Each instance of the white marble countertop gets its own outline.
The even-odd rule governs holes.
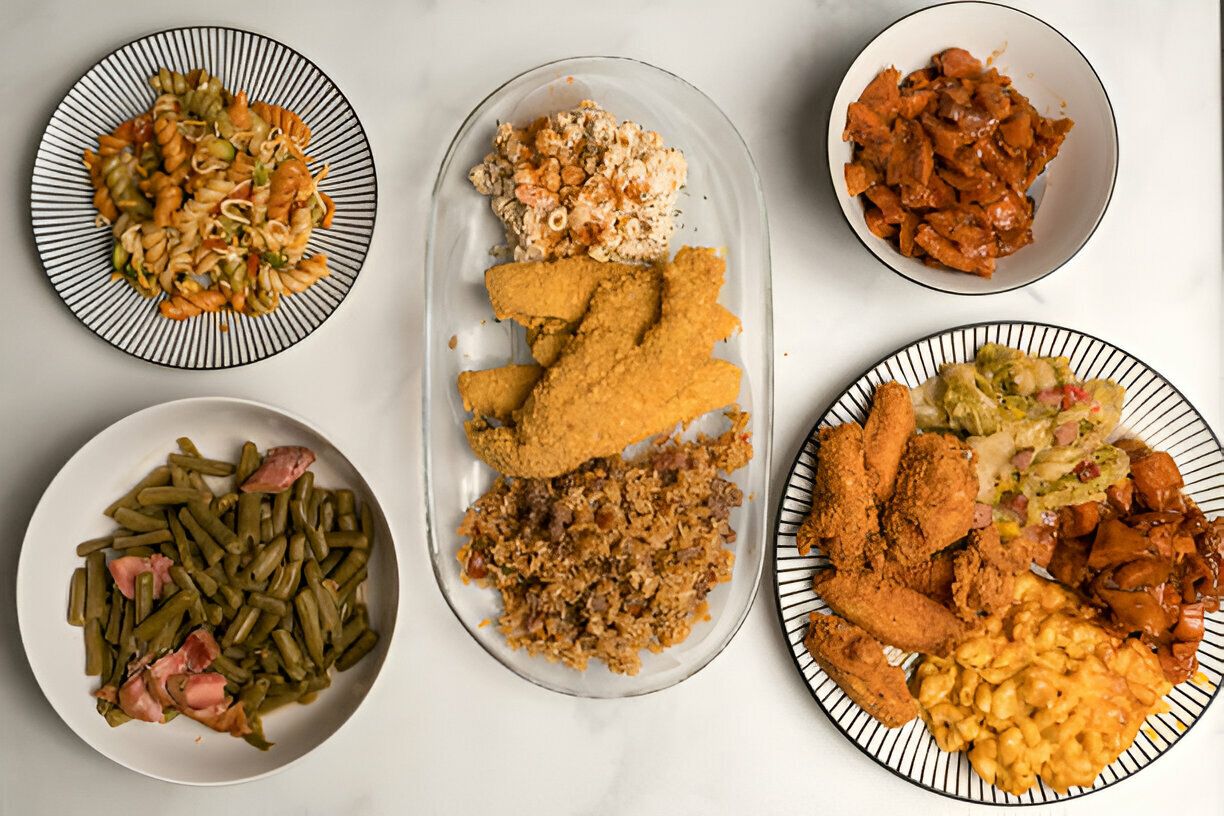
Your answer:
[[[987,812],[925,792],[877,767],[842,738],[813,702],[786,652],[767,582],[731,646],[699,674],[665,692],[623,701],[580,701],[541,690],[500,667],[462,630],[436,588],[425,545],[420,431],[423,259],[429,192],[445,148],[467,112],[503,80],[546,60],[584,54],[629,55],[671,70],[712,96],[742,132],[762,175],[770,218],[776,337],[775,482],[821,406],[883,353],[939,329],[981,320],[1019,318],[1068,325],[1114,342],[1164,374],[1222,432],[1221,112],[1219,6],[1211,0],[1016,1],[1068,36],[1093,64],[1113,99],[1122,161],[1112,204],[1089,245],[1059,272],[1024,290],[985,298],[961,298],[922,289],[883,268],[853,238],[829,194],[823,148],[825,116],[845,66],[877,31],[922,4],[904,0],[581,4],[425,2],[178,5],[140,0],[111,4],[8,0],[0,10],[0,101],[10,148],[0,152],[0,243],[7,259],[0,309],[0,564],[0,690],[7,713],[0,731],[0,814],[173,812],[177,813],[764,813]],[[15,620],[13,578],[23,530],[44,487],[75,450],[116,418],[167,399],[217,393],[281,405],[314,421],[366,466],[400,534],[401,603],[395,640],[379,683],[357,716],[320,749],[277,776],[232,788],[194,789],[148,780],[99,756],[65,727],[40,693],[25,660]],[[348,96],[369,132],[380,181],[378,228],[359,285],[320,331],[276,358],[233,371],[185,372],[144,364],[97,339],[68,313],[46,281],[30,238],[28,196],[33,149],[57,101],[80,74],[112,49],[140,35],[176,25],[223,23],[271,35],[314,59]],[[1167,758],[1084,802],[1044,807],[1045,812],[1224,812],[1218,765],[1224,746],[1224,705],[1217,703]],[[326,365],[334,387],[317,389],[309,372]]]

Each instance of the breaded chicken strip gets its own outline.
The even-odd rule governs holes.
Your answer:
[[[925,433],[910,437],[898,474],[893,494],[882,515],[882,532],[890,544],[889,554],[901,564],[920,563],[966,535],[971,528],[978,485],[975,453],[952,435]]]
[[[883,503],[892,495],[899,466],[909,438],[916,430],[915,418],[909,390],[905,385],[897,382],[887,382],[879,385],[875,391],[871,410],[863,427],[863,442],[866,467],[871,486],[877,501]]]
[[[496,368],[461,372],[458,376],[458,388],[465,409],[479,417],[492,417],[503,423],[510,421],[513,412],[520,407],[542,374],[544,369],[535,365],[509,365]]]
[[[884,643],[908,651],[945,656],[965,634],[965,628],[957,616],[935,601],[916,591],[889,581],[865,580],[863,576],[835,572],[830,576],[827,571],[816,575],[814,589],[831,609]]]
[[[650,270],[642,269],[598,283],[578,332],[553,366],[549,367],[513,418],[514,427],[489,427],[479,417],[464,424],[473,453],[506,476],[548,478],[566,473],[588,459],[617,454],[626,446],[710,410],[726,406],[738,398],[738,377],[735,392],[726,387],[705,392],[706,402],[694,413],[681,412],[680,394],[709,360],[715,342],[724,338],[739,322],[717,302],[724,275],[724,263],[712,250],[683,248],[665,268],[660,319],[636,341],[636,321],[626,319],[626,313],[640,313],[650,308]]]
[[[919,715],[916,702],[908,690],[903,669],[889,665],[884,655],[882,645],[859,627],[837,617],[813,612],[804,644],[816,662],[848,695],[874,718],[888,728],[897,728]]]
[[[545,320],[552,320],[556,324],[576,324],[586,312],[591,298],[600,283],[640,272],[641,266],[597,261],[587,256],[579,256],[550,262],[542,261],[512,263],[490,267],[485,274],[485,283],[495,315],[499,320],[512,319],[531,328],[542,326]]]
[[[862,429],[857,423],[849,422],[837,426],[821,428],[819,432],[820,445],[813,489],[813,504],[809,515],[796,536],[797,545],[801,554],[806,554],[813,545],[818,546],[836,567],[843,570],[857,570],[865,568],[870,537],[878,532],[878,518],[864,463]]]

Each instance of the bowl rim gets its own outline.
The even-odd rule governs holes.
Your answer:
[[[836,169],[830,161],[829,180],[838,208],[855,238],[874,259],[899,276],[928,290],[966,297],[983,297],[1014,291],[1039,282],[1063,267],[1079,254],[1095,234],[1109,209],[1115,189],[1120,161],[1120,140],[1115,111],[1107,90],[1096,69],[1074,42],[1051,24],[1031,13],[1008,5],[990,0],[952,0],[947,2],[915,10],[897,19],[880,30],[851,59],[843,72],[843,78],[831,102],[826,133],[826,144],[833,130],[837,113],[834,104],[841,94],[851,68],[886,33],[914,17],[953,5],[993,6],[1005,11],[1028,17],[1052,31],[1079,55],[1092,73],[1106,103],[1114,142],[1114,157],[1107,195],[1094,224],[1073,252],[1052,267],[1035,278],[1004,287],[982,291],[961,291],[912,277],[875,252],[841,204],[844,195],[838,183]]]
[[[746,602],[722,643],[705,659],[682,676],[667,684],[612,694],[602,694],[562,687],[519,671],[470,630],[448,592],[433,545],[437,539],[438,523],[434,508],[435,484],[431,475],[430,412],[433,385],[429,370],[434,343],[433,338],[434,316],[429,308],[420,327],[425,337],[422,344],[423,368],[421,396],[422,420],[421,424],[426,536],[431,566],[438,589],[455,619],[469,636],[498,664],[519,678],[547,691],[579,699],[616,700],[646,696],[670,689],[694,676],[722,654],[741,629],[757,599],[770,544],[769,518],[773,440],[774,398],[774,356],[768,347],[773,343],[772,265],[767,208],[762,179],[755,160],[743,136],[725,111],[705,92],[679,75],[645,60],[622,55],[585,54],[549,60],[520,71],[499,84],[482,98],[462,120],[451,139],[439,165],[430,196],[430,209],[426,224],[425,263],[423,268],[426,305],[432,301],[438,202],[445,174],[455,157],[459,139],[489,102],[519,80],[546,69],[581,63],[625,63],[657,72],[677,81],[706,101],[722,120],[741,146],[752,173],[753,188],[760,217],[765,302],[763,383],[753,391],[757,403],[764,401],[764,411],[753,410],[753,417],[766,422],[765,451],[754,445],[754,461],[760,461],[762,485],[753,500],[762,508],[762,547],[753,572]],[[762,435],[754,422],[753,435]]]

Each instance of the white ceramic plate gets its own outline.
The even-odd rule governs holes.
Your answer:
[[[772,339],[769,250],[763,195],[753,162],[735,127],[709,98],[677,76],[630,59],[592,57],[548,63],[511,80],[482,102],[462,125],[443,162],[434,191],[427,256],[426,307],[426,369],[423,414],[428,524],[434,571],[443,594],[462,624],[483,648],[520,676],[552,690],[587,697],[624,697],[660,690],[692,675],[717,655],[740,627],[755,595],[764,556],[772,409]],[[490,151],[498,122],[530,123],[537,116],[566,109],[589,97],[622,121],[631,120],[661,135],[666,146],[682,149],[688,163],[688,185],[681,191],[671,253],[686,245],[719,247],[726,260],[726,281],[719,300],[742,320],[743,332],[715,348],[715,355],[734,361],[743,371],[739,405],[750,412],[755,454],[749,465],[732,475],[746,499],[732,514],[731,525],[737,532],[733,578],[709,592],[710,621],[695,624],[688,639],[657,654],[643,652],[642,670],[634,677],[613,674],[598,660],[582,672],[510,649],[496,624],[502,606],[499,592],[462,583],[456,554],[463,540],[456,532],[465,512],[492,484],[495,474],[472,454],[463,430],[465,413],[455,385],[459,371],[530,360],[521,329],[495,320],[482,279],[485,269],[497,262],[488,251],[504,242],[504,233],[488,202],[467,180],[468,171]],[[690,430],[716,430],[719,423],[696,422]]]
[[[1149,717],[1132,746],[1100,774],[1092,788],[1073,787],[1062,795],[1040,783],[1021,796],[1004,793],[975,775],[964,753],[950,754],[939,750],[925,725],[918,718],[897,729],[886,729],[848,698],[812,659],[803,644],[810,612],[827,608],[812,588],[812,575],[828,562],[818,551],[802,557],[795,547],[795,533],[811,508],[811,486],[819,454],[818,430],[825,426],[865,420],[876,385],[892,379],[913,387],[937,373],[942,362],[971,362],[978,348],[988,342],[1002,343],[1036,355],[1067,357],[1079,378],[1112,378],[1127,390],[1117,436],[1141,436],[1151,447],[1171,454],[1185,478],[1185,491],[1210,518],[1224,514],[1224,451],[1208,424],[1176,388],[1135,357],[1103,340],[1068,329],[1040,324],[1015,322],[982,324],[947,330],[916,341],[881,360],[851,384],[820,417],[796,455],[780,497],[776,531],[774,573],[776,603],[789,650],[815,701],[852,744],[890,771],[926,789],[958,799],[996,804],[1040,804],[1082,796],[1128,778],[1164,754],[1201,716],[1218,693],[1224,671],[1224,611],[1206,615],[1206,634],[1198,654],[1203,681],[1178,684],[1166,697],[1170,712]],[[908,655],[902,667],[912,670],[919,656]]]
[[[872,40],[851,64],[831,107],[827,139],[830,175],[841,209],[857,237],[879,260],[903,276],[929,288],[960,294],[989,294],[1018,288],[1044,277],[1070,260],[1088,240],[1103,216],[1112,195],[1118,160],[1117,130],[1110,101],[1098,76],[1081,52],[1057,30],[1025,12],[992,3],[958,2],[927,8],[900,19]],[[928,64],[932,56],[949,47],[961,47],[1014,81],[1013,85],[1044,117],[1070,117],[1075,121],[1058,154],[1028,192],[1036,203],[1032,244],[997,262],[993,278],[928,267],[918,260],[902,256],[891,244],[869,232],[859,198],[848,196],[843,167],[851,158],[851,143],[841,141],[848,107],[880,72],[894,65],[903,76]]]
[[[28,526],[18,566],[16,598],[20,630],[30,667],[48,700],[68,726],[97,751],[132,770],[167,781],[201,785],[227,784],[254,779],[281,769],[318,747],[355,712],[376,679],[393,635],[398,599],[398,572],[391,531],[375,495],[354,465],[308,422],[256,402],[208,396],[165,403],[132,414],[99,433],[69,460],[46,490]],[[366,590],[371,626],[381,635],[375,650],[347,672],[333,674],[333,683],[311,705],[287,705],[264,718],[265,736],[276,745],[267,753],[181,716],[165,725],[132,722],[113,729],[97,712],[92,694],[99,680],[85,675],[82,629],[66,623],[68,589],[73,570],[84,563],[74,552],[78,542],[110,533],[116,525],[101,512],[176,448],[175,439],[189,435],[205,456],[235,460],[244,441],[253,440],[261,449],[294,443],[311,448],[318,458],[311,468],[321,487],[349,487],[373,508],[378,539],[372,551]]]

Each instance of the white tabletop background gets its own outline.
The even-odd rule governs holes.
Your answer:
[[[623,701],[577,700],[539,689],[502,668],[465,633],[442,599],[429,565],[423,517],[421,415],[423,260],[429,193],[444,151],[467,111],[506,79],[543,61],[588,53],[633,56],[677,73],[710,95],[739,128],[762,174],[771,227],[776,370],[773,479],[779,481],[816,414],[852,378],[893,348],[934,331],[973,321],[1014,318],[1053,322],[1095,334],[1140,357],[1179,387],[1218,431],[1223,431],[1220,8],[1214,0],[1016,0],[1074,42],[1096,68],[1113,102],[1120,136],[1120,169],[1111,207],[1088,246],[1056,274],[1019,292],[969,299],[922,289],[885,269],[853,238],[830,193],[823,147],[827,110],[845,67],[878,30],[923,4],[896,0],[563,3],[387,2],[198,3],[7,0],[0,7],[0,100],[7,146],[0,151],[0,244],[5,258],[0,313],[0,577],[0,814],[434,813],[651,814],[986,813],[919,789],[876,766],[840,736],[813,701],[786,651],[767,578],[743,627],[727,649],[698,675],[667,691]],[[42,490],[75,450],[108,424],[136,410],[168,399],[224,394],[269,402],[308,417],[365,466],[398,535],[402,601],[394,641],[382,677],[360,711],[323,747],[274,777],[230,788],[192,789],[146,779],[98,755],[64,726],[41,694],[25,661],[16,623],[13,578],[23,532]],[[318,63],[348,96],[367,129],[379,170],[379,213],[371,250],[355,289],[321,330],[275,358],[237,370],[188,373],[147,364],[107,346],[73,318],[46,281],[32,244],[27,197],[35,145],[58,99],[93,62],[136,36],[179,25],[213,23],[245,28],[279,39]],[[1224,703],[1217,703],[1167,756],[1127,781],[1076,803],[1037,809],[1045,813],[1224,813]]]

